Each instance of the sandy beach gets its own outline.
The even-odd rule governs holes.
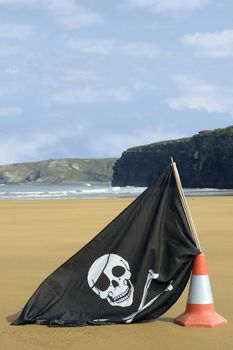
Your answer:
[[[233,304],[232,300],[233,284],[233,197],[189,197],[188,201],[207,262],[216,311],[230,321],[227,326],[212,329],[184,328],[173,323],[173,319],[185,310],[187,298],[187,288],[180,299],[167,313],[157,320],[149,323],[126,325],[92,326],[69,328],[50,328],[46,326],[31,325],[23,326],[11,326],[10,322],[16,318],[21,309],[38,286],[49,274],[75,253],[92,238],[130,203],[131,199],[78,200],[0,201],[0,277],[0,339],[1,349],[7,350],[68,349],[133,349],[162,349],[228,350],[232,349],[233,337]]]

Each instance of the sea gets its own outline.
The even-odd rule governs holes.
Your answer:
[[[79,184],[4,184],[0,184],[0,200],[42,200],[57,199],[55,200],[64,199],[93,199],[116,198],[126,198],[128,197],[135,198],[141,194],[147,187],[136,187],[132,186],[120,187],[115,187],[111,186],[111,183],[81,183]],[[208,188],[202,189],[190,189],[186,188],[184,192],[186,196],[233,196],[233,190],[225,189],[212,189]]]

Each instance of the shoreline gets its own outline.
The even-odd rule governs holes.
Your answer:
[[[109,184],[94,184],[87,183],[80,185],[28,185],[13,185],[15,184],[1,186],[0,191],[0,201],[5,200],[52,200],[50,199],[62,200],[77,199],[77,200],[90,199],[91,200],[109,198],[107,199],[122,198],[120,199],[134,198],[138,197],[147,188],[143,187],[113,187]],[[200,197],[233,196],[233,189],[193,189],[185,188],[184,191],[186,197]]]

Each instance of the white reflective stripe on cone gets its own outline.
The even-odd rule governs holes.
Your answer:
[[[208,275],[192,275],[191,279],[191,283],[189,293],[188,300],[188,304],[212,304],[213,302],[212,294]]]

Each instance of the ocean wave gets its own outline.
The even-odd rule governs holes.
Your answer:
[[[131,189],[124,187],[113,187],[109,184],[95,184],[83,183],[85,184],[71,185],[63,185],[65,184],[57,185],[34,185],[30,184],[24,185],[6,185],[3,191],[0,192],[0,199],[26,199],[68,199],[109,198],[135,196],[141,193],[141,189],[137,188]]]
[[[139,195],[147,188],[143,187],[135,187],[131,186],[123,187],[113,187],[109,184],[95,184],[83,183],[85,184],[69,185],[60,184],[62,185],[35,185],[31,184],[23,185],[4,185],[4,190],[0,192],[0,200],[22,200],[57,199],[88,199],[111,198],[137,197]],[[188,188],[184,190],[186,196],[199,196],[222,195],[233,195],[233,190],[205,189],[192,189]]]

